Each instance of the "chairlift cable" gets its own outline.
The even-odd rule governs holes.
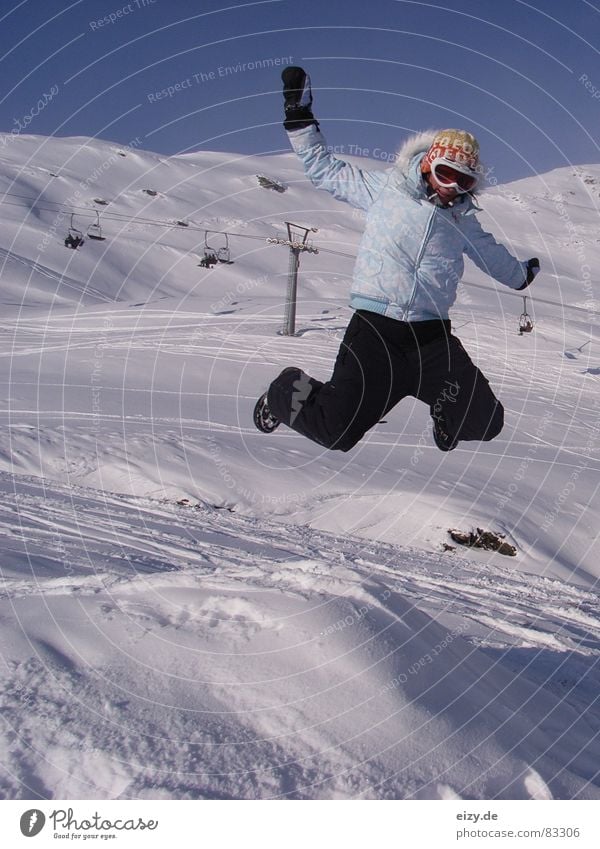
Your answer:
[[[157,226],[169,229],[176,229],[181,226],[174,222],[164,221],[136,216],[127,216],[121,213],[113,212],[103,212],[102,219],[106,221],[111,221],[149,226]],[[214,230],[198,225],[189,225],[185,231],[198,232],[240,238],[252,239],[263,242],[269,237],[265,235],[241,233],[234,233],[223,230]],[[564,311],[574,311],[584,313],[593,317],[600,314],[597,310],[537,297],[531,302],[556,307]],[[4,197],[13,197],[30,201],[37,210],[55,212],[57,210],[39,205],[35,198],[4,191],[0,196],[0,204],[17,206],[23,209],[23,205],[4,200]],[[91,207],[77,207],[57,201],[45,201],[48,203],[74,211],[81,217],[93,217],[98,212]],[[357,255],[328,248],[319,247],[319,252],[355,260]],[[468,287],[477,288],[490,293],[489,286],[463,280],[460,284]],[[497,290],[500,295],[512,297],[522,297],[518,291],[509,289],[505,290]]]
[[[124,214],[115,212],[102,212],[102,220],[111,220],[123,223],[141,224],[176,229],[182,226],[175,222],[138,216],[128,216]],[[186,230],[212,234],[217,234],[239,238],[247,238],[264,241],[266,237],[258,234],[234,233],[227,231],[208,228],[201,225],[187,225]],[[82,217],[94,218],[98,211],[91,207],[76,206],[56,201],[44,201],[47,203],[73,211]],[[23,205],[9,201],[4,201],[2,197],[9,196],[31,201],[34,208],[42,211],[55,212],[58,211],[41,205],[33,198],[6,192],[0,198],[0,203],[23,208]]]
[[[598,315],[600,313],[596,310],[537,297],[534,298],[530,295],[532,303],[543,304],[558,307],[564,310],[568,310],[582,312],[591,315]],[[355,260],[356,255],[338,251],[327,248],[319,247],[319,253],[326,253]],[[512,297],[523,297],[522,293],[517,290],[511,290],[509,287],[496,290],[500,295]],[[481,289],[489,294],[491,290],[489,286],[468,281],[462,280],[460,285],[475,288]]]

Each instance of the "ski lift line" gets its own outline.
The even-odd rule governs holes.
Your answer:
[[[177,228],[182,226],[174,222],[137,216],[127,216],[123,213],[113,212],[102,212],[102,219],[126,223],[137,223],[168,228]],[[199,225],[188,225],[185,229],[198,232],[228,236],[238,238],[248,238],[263,241],[273,237],[242,233],[233,233],[228,231],[212,229]],[[55,206],[62,207],[71,211],[76,211],[79,216],[94,218],[98,211],[91,207],[76,206],[56,201],[45,201]],[[41,206],[34,198],[9,192],[5,192],[0,198],[0,203],[22,207],[22,204],[14,204],[9,201],[5,201],[1,198],[8,196],[30,201],[33,208],[43,211],[56,212],[56,210]],[[355,260],[355,255],[324,248],[318,250]]]
[[[149,218],[141,216],[128,216],[122,213],[114,212],[102,212],[102,220],[110,220],[123,223],[136,223],[167,228],[179,228],[182,226],[175,222]],[[272,237],[264,235],[241,233],[237,233],[209,228],[201,225],[190,225],[186,225],[186,230],[210,234],[215,234],[232,237],[253,239],[263,241]],[[51,204],[68,210],[71,215],[74,211],[80,217],[88,217],[94,219],[99,212],[91,207],[82,207],[56,201],[45,201]],[[43,211],[54,212],[58,210],[42,206],[33,198],[5,191],[0,199],[0,203],[22,207],[22,205],[2,200],[6,196],[14,197],[33,202],[31,207]],[[332,251],[328,251],[354,260],[355,255]]]
[[[181,225],[175,222],[149,218],[141,216],[128,216],[122,213],[112,212],[102,212],[102,219],[126,223],[138,223],[169,228],[181,228]],[[187,230],[233,237],[255,239],[263,241],[269,237],[256,234],[238,233],[208,228],[203,226],[190,224],[184,228]],[[83,207],[51,201],[45,202],[76,212],[78,216],[83,217],[95,218],[98,211],[90,207]],[[6,192],[3,196],[9,196],[31,201],[36,209],[43,211],[54,212],[58,210],[39,205],[33,198]],[[22,204],[18,204],[0,199],[0,203],[16,206],[22,208]]]
[[[536,297],[535,299],[528,295],[534,303],[542,304],[559,307],[565,310],[569,310],[583,312],[589,315],[599,315],[598,311],[577,306],[549,300]],[[326,253],[355,260],[357,255],[355,255],[326,248],[319,248],[319,253]],[[484,285],[462,280],[461,285],[480,289],[489,293],[490,291],[489,287]],[[499,294],[514,297],[524,297],[518,290],[509,290],[497,290]]]
[[[142,216],[126,216],[125,214],[116,212],[103,212],[103,218],[107,219],[128,221],[135,220],[145,223],[171,227],[180,226],[173,222],[162,221],[158,219],[147,218]],[[54,206],[75,211],[83,217],[94,217],[97,211],[92,207],[76,206],[72,204],[67,204],[57,201],[46,200],[45,202]],[[35,198],[14,193],[6,192],[1,197],[14,197],[32,202],[32,207],[43,211],[56,212],[57,210],[40,205]],[[14,204],[9,201],[5,201],[0,198],[0,203],[5,203],[7,205],[23,206],[20,204]],[[200,227],[195,228],[203,232],[205,228]]]
[[[134,216],[130,217],[117,213],[102,213],[102,221],[113,221],[117,223],[159,227],[166,229],[184,230],[186,231],[221,235],[230,237],[252,239],[263,242],[270,237],[263,235],[240,233],[233,233],[228,231],[208,229],[202,226],[194,225],[189,225],[185,228],[175,222],[163,221]],[[95,219],[95,211],[88,207],[71,207],[64,207],[75,211],[79,217]],[[36,209],[49,212],[54,212],[58,210],[36,205]],[[5,205],[23,208],[22,204],[14,203],[0,200]]]
[[[536,297],[535,299],[528,295],[534,303],[542,304],[559,307],[565,310],[577,311],[592,315],[599,315],[598,311],[586,308],[540,298]],[[356,255],[320,247],[318,253],[326,253],[355,260]],[[481,284],[462,280],[460,285],[481,289],[489,294],[490,288]],[[496,290],[499,294],[514,297],[524,297],[518,290],[501,290]]]
[[[127,216],[121,213],[111,212],[106,212],[102,214],[102,220],[161,227],[172,229],[182,228],[177,223],[164,221],[136,216]],[[222,230],[215,230],[196,225],[189,225],[185,230],[210,234],[215,234],[238,238],[253,239],[259,241],[267,241],[272,237],[243,233],[234,233]],[[536,297],[532,302],[561,308],[563,310],[580,312],[595,316],[600,314],[595,310]],[[0,203],[15,206],[22,208],[22,204],[18,204],[3,200],[3,197],[9,196],[31,201],[34,207],[42,211],[56,212],[56,210],[38,205],[35,199],[6,191],[0,198]],[[70,210],[77,210],[80,217],[93,217],[97,211],[89,207],[76,207],[59,202],[47,201],[56,206],[60,206]],[[355,260],[357,255],[328,248],[319,247],[319,252]],[[480,289],[489,293],[489,287],[472,282],[462,281],[461,285]],[[518,291],[505,290],[497,290],[499,294],[511,297],[522,297]]]
[[[108,211],[102,213],[104,219],[111,217],[116,220],[135,220],[158,225],[171,227],[182,226],[175,222],[141,216],[128,216],[122,213]],[[94,217],[97,212],[95,208],[87,206],[78,206],[57,201],[46,200],[43,202],[54,206],[59,207],[80,213],[89,217]],[[8,201],[3,200],[4,197],[13,197],[19,199],[30,201],[32,203],[32,207],[44,211],[56,212],[57,210],[40,205],[37,199],[32,197],[9,192],[4,192],[0,197],[0,203],[5,203],[9,205],[23,206],[20,204],[14,204]],[[186,225],[191,229],[195,229],[204,232],[207,228],[200,225]],[[248,234],[227,233],[231,236],[238,236],[248,238]],[[209,229],[208,232],[219,233],[225,235],[225,231]],[[263,238],[256,235],[255,238]]]
[[[533,304],[543,304],[558,307],[564,310],[576,311],[596,316],[600,314],[597,310],[595,310],[536,297],[531,299]],[[489,293],[490,291],[489,287],[476,283],[463,281],[462,285],[480,289]],[[497,290],[499,294],[514,297],[523,297],[519,291],[515,290],[509,291]]]
[[[126,216],[125,214],[116,212],[103,212],[103,218],[114,220],[118,220],[129,221],[133,219],[145,223],[159,224],[165,226],[180,226],[173,222],[163,221],[142,216]],[[56,201],[44,201],[54,206],[76,211],[82,217],[94,217],[97,211],[92,207],[77,206]],[[31,201],[34,208],[44,211],[53,212],[58,211],[41,205],[34,198],[7,192],[3,196],[9,196]],[[4,201],[0,199],[0,203],[22,207],[22,204],[15,204],[8,201]],[[198,227],[196,228],[202,231],[206,228]]]
[[[144,218],[138,216],[128,217],[120,213],[103,213],[102,218],[119,223],[139,224],[146,226],[158,226],[170,229],[176,229],[181,226],[176,223]],[[232,233],[228,231],[210,229],[195,225],[190,225],[185,229],[194,232],[198,232],[264,241],[269,241],[272,237],[243,233]],[[565,310],[582,312],[591,315],[597,315],[598,311],[590,309],[536,297],[533,302],[561,308]],[[58,202],[51,202],[58,206],[63,206],[69,209],[81,210],[80,217],[88,217],[93,218],[97,211],[87,207],[74,207]],[[318,252],[356,260],[356,255],[321,247]],[[489,293],[489,287],[467,281],[462,281],[462,285],[480,289]],[[523,297],[516,291],[496,290],[502,295],[514,297]],[[41,211],[57,212],[55,210],[40,206],[34,202],[34,206]],[[21,204],[0,200],[0,202],[22,208]],[[24,196],[13,195],[28,200],[35,200]]]

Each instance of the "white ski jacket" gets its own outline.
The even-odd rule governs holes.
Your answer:
[[[445,208],[435,205],[428,200],[419,165],[436,131],[415,136],[404,145],[392,167],[379,171],[366,171],[337,158],[328,151],[323,134],[314,125],[288,133],[293,148],[303,162],[306,174],[317,188],[326,190],[335,197],[367,212],[366,226],[359,248],[353,276],[351,306],[410,322],[448,318],[448,312],[456,298],[457,287],[464,270],[464,253],[481,269],[499,282],[513,289],[519,288],[526,280],[526,263],[519,261],[489,233],[483,230],[475,215],[478,209],[469,195],[461,195],[452,207]]]

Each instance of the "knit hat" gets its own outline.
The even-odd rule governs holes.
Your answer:
[[[479,160],[479,144],[474,136],[466,131],[457,129],[445,129],[437,132],[421,163],[421,171],[428,174],[431,170],[431,163],[438,159],[442,159],[458,170],[475,174],[478,172]]]

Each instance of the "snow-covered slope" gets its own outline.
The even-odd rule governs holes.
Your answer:
[[[267,438],[250,423],[253,401],[282,366],[297,363],[318,377],[327,377],[348,318],[347,292],[362,216],[308,185],[293,155],[252,158],[210,153],[169,158],[91,140],[23,137],[0,149],[1,368],[5,391],[0,399],[0,466],[3,597],[0,603],[4,688],[0,786],[5,797],[231,797],[502,798],[598,797],[598,722],[595,707],[600,628],[597,594],[600,353],[595,343],[600,166],[563,169],[483,193],[481,221],[521,257],[539,255],[544,268],[527,305],[537,322],[533,335],[516,334],[523,300],[468,268],[453,325],[505,404],[508,424],[499,439],[443,455],[432,446],[427,409],[407,398],[349,454],[330,453],[284,429]],[[286,248],[266,243],[290,221],[320,228],[312,239],[321,252],[302,257],[297,336],[280,337],[288,260]],[[444,550],[449,526],[500,530],[519,550],[514,560],[492,552]],[[204,229],[228,231],[233,263],[203,270]],[[63,247],[72,209],[74,225],[84,231],[100,215],[105,241],[87,240],[77,252]],[[260,188],[255,175],[265,174],[287,187],[283,193]],[[226,238],[210,232],[207,243],[223,248]]]
[[[7,656],[2,712],[7,727],[2,788],[9,797],[234,798],[279,797],[326,798],[598,798],[595,778],[600,750],[598,715],[594,708],[599,682],[600,605],[595,594],[551,579],[522,576],[504,563],[445,556],[241,516],[202,505],[179,506],[157,500],[129,497],[2,475],[2,523],[7,536],[1,616]]]

